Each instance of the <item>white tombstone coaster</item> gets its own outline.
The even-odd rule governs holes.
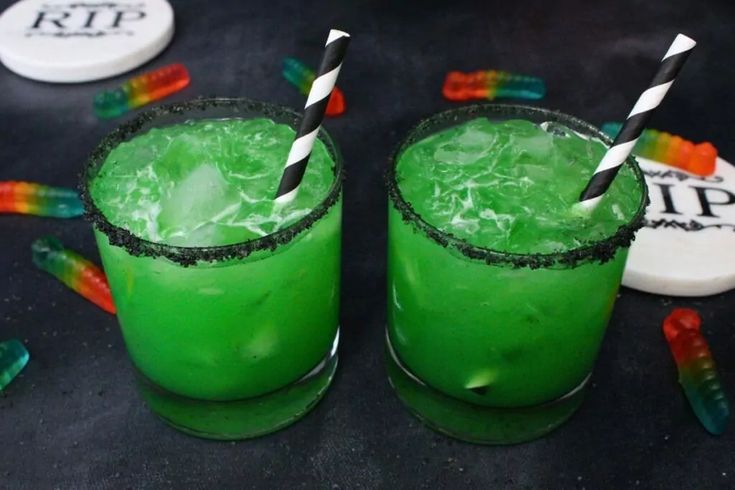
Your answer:
[[[676,296],[705,296],[719,293],[735,287],[735,167],[721,158],[717,158],[716,171],[712,176],[703,177],[640,157],[636,157],[645,175],[649,191],[650,203],[645,215],[645,226],[638,232],[630,250],[623,279],[623,285],[646,292]]]
[[[66,83],[90,81],[109,77],[132,70],[153,58],[170,43],[174,30],[174,15],[170,4],[165,0],[88,1],[73,0],[21,0],[4,11],[0,17],[0,60],[6,67],[22,76],[41,81]]]

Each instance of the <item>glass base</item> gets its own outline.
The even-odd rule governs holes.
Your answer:
[[[529,441],[545,435],[565,422],[579,407],[584,397],[585,390],[590,376],[586,377],[576,388],[560,398],[540,405],[514,408],[504,407],[492,407],[475,404],[449,396],[425,384],[402,364],[386,336],[387,352],[386,358],[389,381],[400,399],[417,418],[434,430],[458,439],[478,444],[513,444]]]
[[[320,363],[306,375],[297,381],[276,391],[252,398],[228,401],[214,401],[189,398],[171,392],[157,385],[135,368],[135,372],[140,394],[150,409],[169,425],[187,434],[207,439],[226,440],[238,440],[256,437],[276,431],[295,422],[308,413],[325,394],[333,378],[338,361],[337,350],[339,335],[338,331],[331,350]]]

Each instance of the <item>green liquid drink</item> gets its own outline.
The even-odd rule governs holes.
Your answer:
[[[114,298],[124,339],[138,376],[142,396],[153,411],[175,427],[197,436],[220,439],[239,439],[269,433],[300,418],[322,397],[332,378],[337,360],[341,202],[341,161],[333,141],[323,132],[315,147],[297,198],[288,205],[272,202],[293,137],[296,115],[281,108],[243,100],[218,99],[168,107],[143,115],[106,138],[94,154],[84,179],[86,205],[95,225],[95,235]]]
[[[522,106],[490,105],[467,107],[434,116],[415,129],[397,152],[389,177],[388,324],[388,364],[390,380],[403,402],[428,425],[455,437],[479,443],[515,443],[541,436],[565,421],[580,404],[619,288],[628,246],[642,219],[646,198],[642,176],[632,160],[627,163],[591,217],[572,206],[605,151],[600,131],[570,116]]]

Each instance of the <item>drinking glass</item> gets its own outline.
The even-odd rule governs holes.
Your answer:
[[[149,130],[192,120],[263,117],[297,128],[300,116],[286,108],[245,99],[201,99],[157,108],[139,115],[104,138],[92,155],[82,178],[82,189],[88,218],[92,221],[104,269],[108,277],[122,333],[136,376],[141,396],[153,412],[175,428],[197,436],[216,439],[242,439],[272,432],[301,418],[317,403],[330,385],[337,363],[341,230],[342,157],[332,138],[322,129],[319,134],[334,162],[334,181],[325,198],[304,218],[272,234],[233,245],[205,247],[181,247],[147,241],[110,222],[90,196],[89,187],[93,179],[105,177],[98,171],[113,147]]]
[[[642,223],[647,197],[643,176],[632,157],[626,161],[636,174],[638,207],[635,215],[612,235],[579,248],[552,254],[513,254],[473,245],[442,231],[425,221],[403,197],[394,169],[405,148],[427,136],[480,116],[495,121],[523,119],[537,123],[556,121],[585,136],[598,138],[609,144],[610,140],[594,126],[569,115],[534,107],[490,104],[456,108],[425,120],[412,130],[394,155],[387,176],[389,193],[387,362],[390,381],[399,398],[416,416],[438,431],[467,441],[496,444],[514,443],[537,438],[563,423],[580,406],[620,285],[629,244]]]

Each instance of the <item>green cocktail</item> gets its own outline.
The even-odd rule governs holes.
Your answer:
[[[388,365],[390,380],[402,401],[427,424],[454,437],[481,443],[515,443],[539,437],[565,421],[580,404],[618,291],[628,246],[641,223],[646,201],[645,183],[638,167],[629,160],[591,217],[572,206],[606,149],[600,140],[609,141],[597,129],[568,115],[524,106],[486,105],[466,107],[436,115],[414,129],[395,155],[389,174],[388,325]]]
[[[239,439],[268,433],[300,419],[321,397],[330,383],[337,363],[340,256],[342,163],[336,146],[327,134],[321,131],[296,200],[283,206],[272,202],[299,117],[286,109],[241,99],[213,99],[168,106],[147,112],[112,133],[96,148],[83,179],[84,196],[117,310],[123,336],[137,374],[142,395],[151,409],[173,426],[197,436],[220,439]]]

